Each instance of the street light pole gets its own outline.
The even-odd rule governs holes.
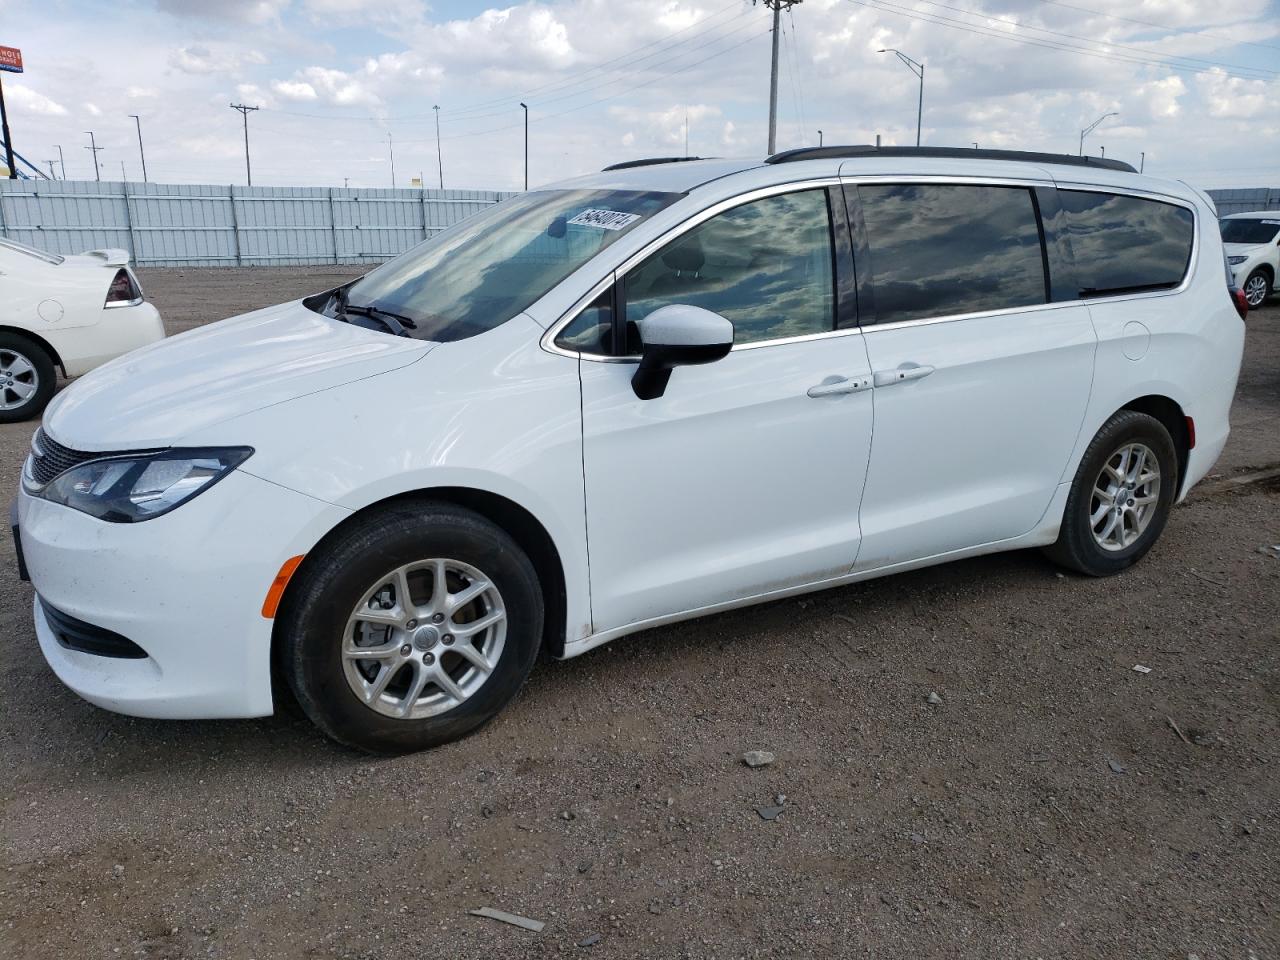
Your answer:
[[[145,155],[140,127],[140,119],[138,115],[128,115],[134,119],[136,124],[140,155],[143,179],[144,183],[148,182],[145,162]]]
[[[63,149],[61,145],[55,145],[56,148],[59,154],[59,163],[62,173],[61,179],[65,181],[66,179],[65,160],[63,154]]]
[[[925,66],[923,63],[916,61],[895,48],[885,48],[878,51],[880,53],[892,53],[912,71],[919,79],[917,130],[916,147],[921,146],[922,115],[923,107],[923,93]]]
[[[1109,117],[1115,117],[1119,115],[1117,112],[1109,112],[1104,114],[1092,123],[1080,131],[1079,150],[1079,155],[1083,156],[1084,139]]]
[[[528,105],[522,102],[520,104],[524,112],[524,190],[528,192],[528,164],[529,130]]]
[[[440,106],[434,105],[437,139],[437,153],[438,165],[439,189],[443,190],[442,154],[440,136],[439,116]]]
[[[245,152],[247,185],[252,187],[247,120],[248,113],[259,110],[258,106],[247,106],[243,104],[237,104],[231,103],[230,107],[242,113],[244,128],[244,134]]]
[[[95,180],[100,182],[100,174],[97,154],[103,149],[96,146],[96,140],[92,131],[86,131],[90,138],[91,142],[90,146],[84,149],[90,149],[93,157],[95,170]]]
[[[818,132],[819,136],[819,147],[823,147],[823,132],[820,128],[817,132]]]

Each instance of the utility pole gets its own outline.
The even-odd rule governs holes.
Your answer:
[[[773,155],[776,151],[777,99],[778,95],[779,61],[780,33],[780,15],[783,9],[788,9],[802,1],[800,0],[762,0],[765,6],[773,10],[772,25],[772,45],[768,137],[768,155]]]
[[[439,188],[443,190],[443,182],[442,157],[440,135],[439,116],[440,106],[434,105],[437,139],[438,170],[439,178]]]
[[[122,182],[127,182],[127,173],[126,173],[124,161],[120,161],[122,177]]]
[[[390,162],[391,184],[392,188],[395,188],[396,184],[394,161],[394,152],[393,147],[392,134],[388,131],[388,142]]]
[[[58,180],[54,165],[57,161],[50,159],[43,161],[49,165],[50,173],[50,180]]]
[[[247,121],[247,113],[259,110],[258,106],[249,106],[242,104],[237,104],[231,103],[230,107],[242,113],[244,125],[244,134],[246,169],[247,185],[252,186]]]
[[[59,163],[62,173],[61,179],[65,181],[66,179],[65,161],[63,155],[63,149],[61,145],[55,145],[56,148],[59,154]]]
[[[97,154],[103,149],[96,146],[96,140],[92,131],[85,131],[89,136],[92,144],[84,149],[90,149],[94,160],[95,176],[95,181],[100,181],[100,174]]]
[[[522,102],[520,104],[524,112],[524,191],[528,192],[528,148],[529,144],[528,127],[528,105]]]
[[[143,179],[144,183],[148,181],[145,162],[145,156],[140,126],[140,119],[138,115],[128,115],[135,120],[140,154]]]
[[[878,51],[880,53],[893,53],[911,72],[919,77],[919,86],[916,147],[921,146],[922,113],[923,107],[923,93],[925,65],[915,60],[895,48],[885,48]]]
[[[8,171],[8,178],[17,180],[18,176],[15,164],[12,142],[4,100],[2,82],[0,82],[0,133],[3,137],[5,148],[5,159]]]

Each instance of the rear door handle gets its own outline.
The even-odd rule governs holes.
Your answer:
[[[895,369],[876,371],[874,375],[874,386],[879,387],[885,387],[908,381],[922,379],[935,371],[934,366],[911,364],[905,364]]]
[[[807,396],[814,398],[819,398],[853,393],[869,389],[872,385],[869,377],[827,377],[822,383],[810,387],[807,391]]]

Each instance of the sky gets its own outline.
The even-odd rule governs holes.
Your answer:
[[[563,0],[496,7],[462,0],[0,0],[0,44],[22,48],[26,73],[1,74],[15,149],[47,171],[61,144],[68,179],[94,178],[88,131],[95,133],[103,180],[142,179],[134,114],[140,118],[149,179],[177,183],[245,183],[243,120],[231,102],[260,107],[248,117],[254,185],[390,187],[407,187],[414,176],[447,188],[518,190],[524,186],[524,103],[528,104],[530,187],[585,173],[625,159],[685,154],[695,155],[764,157],[767,143],[771,13],[747,0]],[[1081,129],[1112,112],[1085,141],[1087,152],[1144,164],[1147,173],[1210,187],[1280,186],[1280,0],[805,0],[782,15],[778,148],[849,143],[914,144],[919,80],[909,67],[882,49],[894,47],[925,66],[922,138],[925,145],[1078,152]]]

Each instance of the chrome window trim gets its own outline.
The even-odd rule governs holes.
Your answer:
[[[823,176],[758,187],[718,201],[694,214],[659,237],[653,239],[627,258],[548,328],[540,340],[541,348],[555,354],[595,362],[639,362],[639,355],[609,356],[568,350],[557,345],[554,340],[604,289],[652,254],[702,223],[730,209],[767,197],[813,189],[823,189],[841,185],[840,177]],[[732,351],[860,333],[862,329],[856,327],[734,345]]]
[[[662,236],[651,241],[630,257],[596,285],[548,328],[541,339],[542,348],[554,354],[593,362],[637,363],[640,355],[607,356],[563,349],[554,343],[555,337],[605,289],[639,262],[666,244],[708,219],[734,207],[773,195],[834,186],[856,186],[861,183],[939,183],[976,186],[1049,187],[1059,190],[1106,193],[1168,203],[1190,210],[1193,220],[1192,246],[1184,276],[1176,287],[1022,306],[858,326],[813,334],[733,345],[735,351],[925,325],[1098,304],[1145,300],[1178,295],[1189,289],[1197,270],[1200,247],[1201,218],[1195,203],[1181,197],[1146,189],[1098,184],[1082,184],[1024,177],[987,177],[978,175],[844,174],[776,184],[751,190],[717,202],[697,213]]]

